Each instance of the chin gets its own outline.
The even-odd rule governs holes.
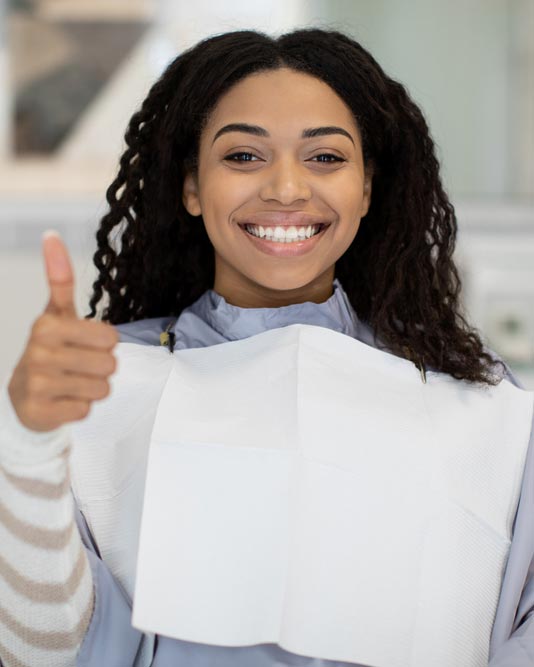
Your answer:
[[[281,292],[288,292],[298,290],[308,285],[313,282],[314,278],[308,279],[290,279],[280,276],[279,278],[275,279],[254,280],[255,283],[265,290]]]

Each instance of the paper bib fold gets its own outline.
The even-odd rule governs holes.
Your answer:
[[[327,328],[297,324],[216,346],[175,352],[151,433],[134,598],[133,624],[140,629],[189,641],[226,646],[240,646],[271,642],[297,654],[382,667],[480,667],[487,664],[490,636],[508,552],[530,431],[534,395],[503,381],[498,386],[481,389],[442,374],[430,373],[424,386],[415,365]]]

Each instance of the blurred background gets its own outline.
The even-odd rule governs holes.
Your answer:
[[[404,83],[425,114],[437,147],[444,183],[460,220],[456,258],[463,276],[465,309],[486,342],[506,359],[526,387],[534,390],[534,0],[311,0],[194,0],[0,0],[0,310],[1,314],[0,381],[9,375],[24,347],[33,320],[41,313],[48,299],[41,250],[41,232],[52,227],[62,234],[75,260],[78,314],[85,315],[91,286],[96,274],[92,263],[95,229],[106,210],[105,190],[115,176],[127,121],[143,100],[151,84],[178,53],[205,36],[234,29],[253,28],[275,34],[297,27],[314,25],[348,32],[372,53],[388,74]]]

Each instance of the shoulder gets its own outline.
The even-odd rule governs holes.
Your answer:
[[[490,355],[494,361],[499,362],[496,367],[496,371],[500,376],[502,380],[506,380],[516,387],[522,390],[526,390],[526,388],[511,369],[508,363],[497,353],[492,349],[484,345],[483,351]]]

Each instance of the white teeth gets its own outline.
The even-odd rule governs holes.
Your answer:
[[[252,225],[245,225],[246,231],[260,238],[265,238],[270,241],[285,243],[289,243],[311,238],[319,231],[321,225],[310,225],[306,227],[295,227],[297,226],[284,227],[278,226],[274,228]]]

